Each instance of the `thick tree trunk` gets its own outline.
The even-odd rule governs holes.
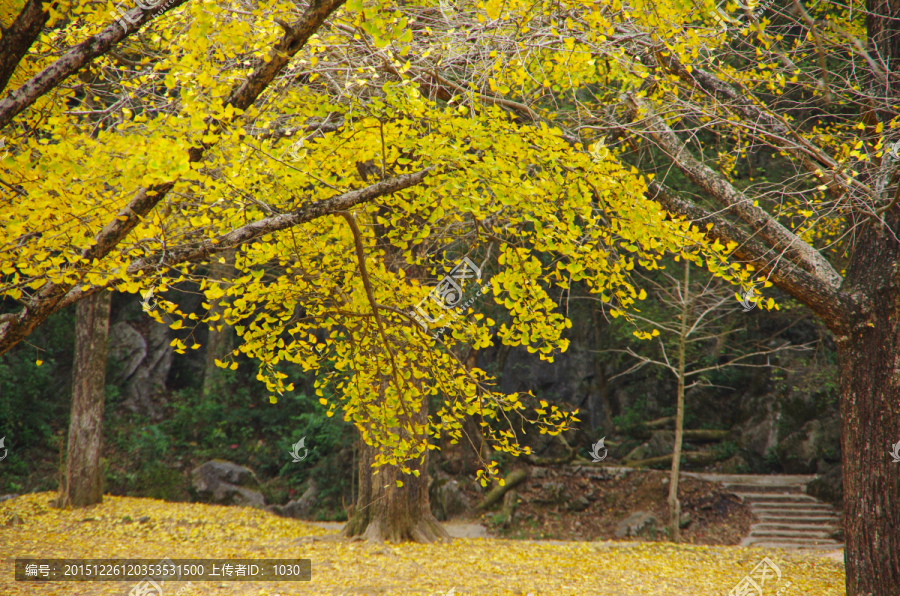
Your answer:
[[[900,217],[895,209],[883,230],[873,226],[864,232],[857,245],[843,289],[856,299],[859,306],[847,320],[843,331],[834,332],[838,348],[841,383],[842,463],[844,493],[845,553],[847,596],[897,596],[900,592],[900,464],[894,463],[889,454],[892,445],[900,441],[900,246],[889,230],[900,230]]]
[[[110,307],[110,292],[100,292],[78,303],[76,318],[76,341],[73,366],[73,389],[66,469],[58,501],[60,507],[81,507],[102,502],[103,477],[100,462],[102,439],[102,423],[105,398],[105,385]]]
[[[408,462],[409,467],[419,471],[419,476],[403,474],[397,467],[388,465],[375,469],[370,466],[374,461],[375,449],[360,440],[359,455],[359,491],[355,513],[341,532],[346,537],[360,536],[371,542],[401,542],[410,541],[424,543],[450,540],[449,536],[431,512],[428,490],[429,482],[427,471],[427,451],[423,461]],[[423,404],[417,415],[416,423],[424,423],[427,416],[427,405]],[[402,481],[403,487],[397,487],[396,480]]]

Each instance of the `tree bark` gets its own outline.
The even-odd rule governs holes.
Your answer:
[[[678,498],[678,486],[683,434],[685,382],[686,342],[689,331],[688,326],[688,318],[692,307],[690,291],[690,262],[684,258],[684,284],[682,294],[682,307],[680,319],[680,330],[678,339],[677,386],[675,425],[675,432],[668,498],[670,536],[673,542],[680,542],[680,502]]]
[[[102,423],[105,400],[105,387],[110,304],[111,293],[103,292],[94,295],[78,304],[76,318],[76,341],[73,368],[73,388],[71,417],[69,429],[66,471],[57,503],[61,507],[82,507],[102,502],[103,477],[100,462],[102,443]]]
[[[842,467],[844,491],[845,563],[848,596],[897,596],[900,585],[900,464],[893,463],[888,453],[892,445],[900,440],[900,246],[889,230],[900,230],[900,215],[895,207],[884,230],[872,226],[864,232],[853,254],[844,290],[859,299],[861,306],[850,315],[845,333],[835,332],[841,379]]]
[[[419,471],[419,476],[403,474],[396,466],[386,465],[376,469],[371,468],[377,450],[360,439],[358,475],[359,494],[354,514],[342,530],[342,535],[346,537],[359,536],[370,542],[402,542],[409,541],[425,543],[450,541],[450,537],[432,513],[428,491],[429,481],[427,470],[427,451],[421,460],[406,462],[411,469]],[[422,406],[415,415],[417,424],[424,424],[427,419],[427,404],[423,402]],[[403,481],[402,488],[396,485],[397,480]]]
[[[450,541],[450,537],[431,511],[429,491],[430,480],[427,469],[428,449],[418,461],[409,461],[405,464],[415,473],[405,474],[396,466],[384,465],[376,469],[371,468],[378,450],[359,439],[358,496],[354,513],[341,532],[346,537],[360,536],[371,542],[400,542],[409,541],[425,543]],[[381,322],[367,271],[362,236],[352,216],[342,211],[353,233],[359,268],[371,307],[379,326]],[[387,268],[395,272],[403,265],[411,277],[423,278],[423,271],[404,262],[398,250],[385,243],[384,261]],[[410,416],[414,425],[424,428],[428,421],[428,400],[423,398]],[[374,227],[376,238],[383,239],[386,231],[377,223]],[[361,176],[366,183],[367,175],[364,165],[357,163]],[[385,400],[383,388],[380,397]],[[397,486],[398,479],[403,486]]]
[[[220,393],[225,390],[225,370],[215,365],[215,360],[221,360],[233,350],[233,329],[224,320],[224,313],[227,301],[224,296],[219,302],[211,305],[211,315],[219,314],[219,319],[210,328],[206,344],[206,355],[203,384],[203,395],[209,395]],[[211,264],[208,278],[210,282],[227,285],[233,277],[235,270],[234,265],[235,249],[231,248],[221,256],[226,262],[222,263],[215,258]]]

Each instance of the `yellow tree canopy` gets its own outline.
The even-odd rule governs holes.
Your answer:
[[[459,357],[462,347],[483,348],[495,342],[523,346],[547,359],[566,349],[566,298],[577,282],[610,304],[614,316],[628,311],[647,295],[630,281],[633,267],[654,268],[665,253],[682,254],[735,282],[748,283],[750,272],[727,262],[730,249],[683,219],[672,217],[647,196],[650,179],[622,161],[587,124],[573,126],[587,89],[594,101],[643,84],[640,57],[611,46],[618,27],[659,28],[656,18],[609,3],[479,3],[477,10],[424,2],[416,5],[319,0],[303,11],[291,2],[182,2],[131,9],[120,22],[110,22],[111,8],[84,1],[61,3],[12,73],[0,106],[5,143],[0,208],[0,290],[6,301],[0,320],[0,346],[6,351],[51,313],[96,291],[115,290],[143,295],[153,317],[172,327],[233,324],[242,340],[239,350],[259,361],[259,375],[274,397],[291,385],[277,365],[290,361],[315,374],[321,401],[356,424],[367,443],[382,447],[379,463],[399,463],[421,455],[441,432],[459,440],[464,416],[478,416],[494,448],[519,454],[518,439],[506,413],[524,416],[521,396],[500,394],[485,371],[465,367]],[[190,279],[198,281],[208,315],[186,313],[164,297],[168,286]],[[235,246],[237,277],[226,282],[204,278],[205,265]],[[544,403],[536,412],[541,432],[559,433],[574,417]],[[423,425],[412,415],[427,396],[440,396],[442,408]],[[5,24],[24,10],[20,1],[0,14]],[[676,6],[661,18],[676,19],[685,10]],[[447,309],[465,292],[465,309]],[[180,353],[199,345],[175,340]],[[222,320],[211,306],[225,302]],[[446,323],[449,334],[433,333]]]

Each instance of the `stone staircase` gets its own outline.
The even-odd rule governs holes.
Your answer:
[[[806,485],[816,477],[812,475],[733,475],[684,473],[704,480],[721,483],[725,488],[738,496],[750,509],[756,519],[751,526],[749,535],[743,539],[741,545],[770,548],[835,550],[843,548],[843,543],[835,538],[840,531],[840,513],[829,504],[820,501],[806,493]]]

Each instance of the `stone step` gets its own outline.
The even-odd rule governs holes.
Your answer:
[[[789,484],[806,485],[817,477],[816,475],[756,475],[734,474],[717,474],[686,472],[682,472],[683,475],[697,478],[701,480],[726,484],[746,484],[769,485],[785,485]]]
[[[723,485],[726,490],[737,493],[762,493],[769,494],[776,493],[805,494],[805,485],[797,484],[772,485],[752,484],[737,484],[727,483]]]
[[[800,523],[788,523],[766,522],[751,524],[751,532],[756,530],[763,531],[823,531],[831,533],[839,530],[839,526],[826,523],[812,523],[808,524]]]
[[[794,503],[813,504],[820,503],[814,497],[804,494],[790,494],[768,493],[758,493],[734,492],[742,501],[749,503]]]
[[[823,523],[840,524],[841,519],[836,516],[822,515],[805,515],[799,516],[793,513],[785,513],[773,511],[764,513],[753,512],[754,516],[761,522],[776,523],[787,523],[808,524]]]
[[[824,539],[833,540],[833,535],[836,530],[827,531],[817,530],[792,531],[786,530],[762,530],[751,526],[749,537],[753,538],[757,537],[761,538],[776,539],[780,540],[785,539],[792,539],[816,541]]]
[[[744,538],[739,546],[750,546],[760,548],[798,549],[798,548],[818,550],[838,550],[844,547],[843,543],[832,541],[819,541],[815,543],[808,543],[804,541],[799,542],[791,540],[764,539],[754,538]]]
[[[817,503],[807,502],[798,503],[784,502],[755,502],[750,505],[752,509],[770,509],[779,508],[777,509],[804,511],[804,510],[817,511],[824,511],[835,512],[836,510],[831,506],[822,502]]]

